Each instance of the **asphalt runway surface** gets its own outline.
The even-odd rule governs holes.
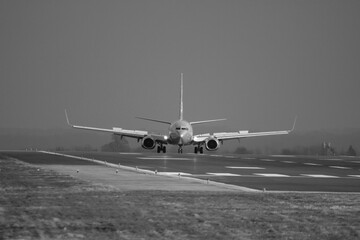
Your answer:
[[[360,192],[360,157],[345,157],[341,156],[329,157],[320,156],[316,157],[280,155],[261,156],[247,155],[249,156],[228,154],[224,155],[212,154],[194,155],[196,154],[158,154],[150,152],[146,153],[112,153],[90,152],[85,153],[75,152],[65,152],[65,154],[92,159],[99,160],[105,163],[109,163],[141,169],[148,170],[163,175],[167,175],[184,176],[250,188],[258,190],[275,191],[329,192]],[[46,161],[42,160],[36,160],[36,154],[47,154],[43,153],[30,154],[29,152],[16,153],[17,159],[34,164],[60,164],[71,165],[88,164],[90,165],[95,163],[66,157],[49,155]]]

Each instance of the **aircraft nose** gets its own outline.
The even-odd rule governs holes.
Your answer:
[[[179,144],[187,144],[188,142],[188,135],[185,133],[184,133],[180,135]]]
[[[170,136],[171,139],[174,140],[178,139],[180,136],[176,133],[171,133]]]

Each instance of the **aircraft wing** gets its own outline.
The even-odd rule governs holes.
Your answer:
[[[73,128],[78,129],[94,131],[111,133],[122,136],[140,139],[144,138],[145,136],[149,136],[153,137],[156,141],[166,142],[166,136],[162,135],[155,134],[151,134],[147,131],[137,130],[129,130],[116,127],[111,128],[113,129],[100,128],[84,126],[74,125],[70,123],[67,113],[65,109],[65,114],[67,122],[67,124]]]
[[[205,134],[195,135],[193,139],[194,142],[197,143],[204,142],[207,138],[212,137],[213,137],[221,141],[226,140],[238,139],[252,137],[260,136],[264,136],[281,135],[288,134],[294,130],[296,122],[296,117],[292,128],[293,129],[287,130],[276,131],[258,132],[241,131],[235,132],[222,132],[210,134],[209,133]]]

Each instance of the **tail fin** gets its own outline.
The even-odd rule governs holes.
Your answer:
[[[183,120],[183,73],[181,73],[181,82],[180,97],[180,106],[179,119],[182,120]]]

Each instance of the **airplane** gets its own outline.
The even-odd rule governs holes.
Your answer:
[[[141,117],[137,117],[135,118],[169,125],[168,131],[168,135],[155,134],[140,130],[128,130],[116,127],[109,129],[91,127],[74,125],[70,123],[66,109],[65,110],[65,114],[68,125],[73,128],[87,130],[105,132],[110,133],[124,137],[134,138],[141,142],[141,146],[145,149],[154,149],[157,145],[157,153],[166,153],[166,145],[178,145],[178,153],[183,153],[183,147],[189,145],[194,145],[194,154],[198,153],[203,154],[205,145],[206,150],[211,151],[216,151],[224,141],[229,140],[260,136],[281,135],[288,134],[294,130],[296,122],[296,118],[295,118],[292,129],[279,131],[255,132],[244,131],[230,132],[209,133],[194,135],[193,129],[193,125],[226,120],[227,119],[218,119],[198,121],[189,122],[183,119],[183,75],[181,72],[180,100],[179,111],[179,119],[173,122]]]

